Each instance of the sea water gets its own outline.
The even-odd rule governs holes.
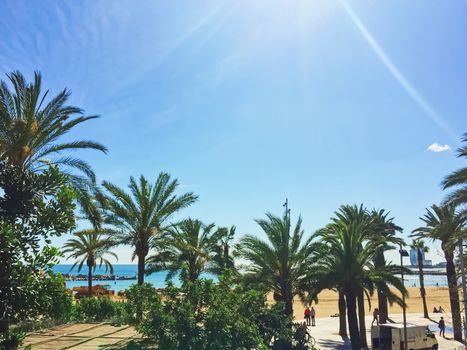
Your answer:
[[[113,264],[114,270],[113,276],[124,277],[133,277],[137,276],[137,264]],[[133,280],[93,280],[93,284],[101,284],[110,285],[110,289],[111,289],[117,292],[128,288],[138,280]],[[166,286],[166,272],[158,272],[145,276],[145,282],[151,283],[156,288],[162,288]],[[87,275],[87,267],[83,265],[83,269],[79,272],[75,269],[71,270],[72,264],[61,264],[55,266],[52,270],[56,273],[78,275],[78,274]],[[425,282],[425,286],[447,286],[447,280],[446,276],[432,275],[425,275],[424,278]],[[419,278],[418,274],[415,270],[416,275],[408,275],[404,276],[404,279],[406,287],[419,287]],[[83,286],[87,285],[87,280],[81,280],[79,281],[67,281],[66,284],[67,288],[72,288],[78,286]],[[93,275],[111,275],[109,271],[105,271],[105,268],[97,266],[95,272],[94,270]],[[180,281],[176,275],[173,281],[176,286],[180,285]],[[202,277],[215,279],[215,277],[205,273]]]
[[[98,265],[92,275],[104,275],[122,277],[137,277],[137,264],[113,264],[114,271],[112,275],[109,271],[106,271],[104,266],[100,267]],[[100,284],[109,285],[111,290],[117,291],[128,289],[132,284],[137,284],[137,279],[129,280],[93,280],[93,285]],[[162,288],[166,286],[166,282],[167,272],[156,272],[149,275],[145,275],[144,281],[152,284],[156,288]],[[87,266],[83,266],[82,270],[78,272],[76,267],[71,271],[72,264],[60,264],[53,267],[53,272],[56,273],[75,275],[81,274],[87,276],[88,269]],[[66,281],[66,288],[72,288],[78,286],[87,286],[87,280]],[[173,280],[174,285],[179,286],[180,282],[177,274]],[[215,277],[205,273],[202,277],[215,279]]]

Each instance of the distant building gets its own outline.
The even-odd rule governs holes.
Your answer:
[[[418,266],[418,257],[417,250],[413,249],[411,249],[409,254],[411,266]],[[421,252],[422,256],[422,261],[424,266],[427,265],[427,261],[425,259],[425,255],[423,251]],[[431,266],[431,262],[430,260],[430,264]]]
[[[432,267],[433,265],[432,260],[425,260],[424,266],[428,267]]]

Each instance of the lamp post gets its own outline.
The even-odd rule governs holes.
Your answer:
[[[403,303],[403,315],[404,335],[404,350],[407,350],[407,338],[408,340],[407,333],[407,326],[406,311],[405,298],[405,294],[402,295]],[[402,244],[400,244],[400,251],[399,249],[400,256],[401,276],[402,282],[404,286],[404,272],[403,261],[403,257],[407,257],[410,255],[409,254],[406,250],[402,248]]]
[[[286,200],[284,204],[283,203],[283,207],[285,207],[285,216],[287,224],[287,227],[290,235],[290,210],[288,206],[288,198],[286,198]]]

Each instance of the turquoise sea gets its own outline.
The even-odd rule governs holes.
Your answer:
[[[114,276],[137,276],[137,264],[114,264]],[[118,280],[114,281],[104,280],[100,281],[96,280],[92,284],[109,284],[113,290],[118,291],[127,289],[130,285],[136,283],[136,280]],[[148,282],[154,285],[154,287],[159,288],[164,287],[166,284],[165,280],[166,276],[166,272],[158,272],[145,277],[145,282]],[[77,272],[76,268],[72,271],[70,270],[72,266],[71,264],[61,264],[55,266],[52,270],[56,273],[77,275],[78,274],[87,275],[87,268],[84,266],[80,273]],[[437,283],[440,286],[447,286],[447,280],[445,276],[441,276],[425,275],[425,286],[436,286]],[[419,277],[418,274],[405,276],[405,283],[407,287],[419,287]],[[82,286],[87,285],[87,281],[67,281],[67,288],[71,288],[77,286]],[[110,273],[105,271],[105,269],[97,267],[94,273],[96,275],[110,275]],[[204,277],[216,279],[215,277],[210,275],[204,275]],[[177,278],[173,280],[176,285],[180,283]]]
[[[137,282],[134,278],[133,280],[93,280],[93,284],[106,284],[110,285],[111,289],[117,292],[129,288],[129,286]],[[137,276],[137,264],[114,264],[114,276]],[[145,276],[145,282],[151,283],[154,287],[158,288],[165,287],[166,284],[165,279],[168,273],[164,272],[158,272],[147,276]],[[56,273],[75,275],[81,274],[83,275],[87,275],[87,267],[83,266],[82,270],[78,273],[77,268],[71,270],[72,264],[61,264],[54,266],[53,271]],[[82,286],[87,285],[87,281],[78,281],[66,281],[67,288],[71,288],[77,286]],[[106,272],[104,267],[100,268],[98,266],[93,274],[96,275],[112,275],[108,271]],[[179,285],[180,281],[176,277],[173,281],[175,285]],[[207,274],[202,277],[215,278]]]

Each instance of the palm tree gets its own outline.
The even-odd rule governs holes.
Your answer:
[[[231,243],[234,238],[236,230],[236,226],[231,226],[230,228],[224,227],[218,228],[218,241],[214,249],[214,254],[208,267],[208,271],[216,275],[221,275],[228,271],[232,271],[235,267],[234,260],[234,256],[231,252]]]
[[[75,238],[69,239],[64,245],[63,253],[69,254],[68,258],[78,259],[73,265],[71,269],[72,271],[78,264],[78,272],[80,272],[85,262],[88,268],[88,296],[92,296],[92,275],[98,264],[100,268],[103,264],[105,267],[105,272],[109,271],[113,275],[113,267],[110,261],[104,255],[111,255],[118,260],[118,256],[109,250],[113,243],[109,238],[104,236],[102,231],[98,229],[81,230],[74,233]]]
[[[451,204],[441,205],[442,206],[433,205],[426,212],[424,216],[420,218],[426,225],[418,228],[413,231],[415,237],[441,241],[441,246],[447,263],[446,268],[446,273],[448,281],[454,336],[455,340],[462,341],[462,329],[460,313],[459,297],[455,267],[454,262],[454,253],[459,240],[463,239],[465,234],[464,229],[467,218],[462,213],[456,212],[455,206]]]
[[[420,289],[420,293],[422,298],[423,306],[424,318],[429,318],[428,310],[426,300],[426,293],[424,285],[423,262],[423,254],[428,252],[429,248],[425,245],[424,241],[420,239],[415,239],[410,246],[413,250],[417,251],[417,256],[419,273]]]
[[[372,216],[374,228],[370,234],[370,239],[375,238],[381,242],[374,259],[374,264],[376,268],[383,268],[386,264],[384,252],[392,249],[396,246],[403,244],[403,239],[396,237],[396,232],[402,232],[402,228],[393,223],[394,218],[390,218],[389,213],[382,209],[379,210],[372,210],[370,214]],[[379,317],[381,323],[386,323],[388,319],[388,300],[392,306],[393,300],[390,295],[386,295],[384,292],[384,287],[380,288],[377,284]]]
[[[145,177],[141,176],[138,182],[131,176],[129,185],[130,193],[125,192],[125,190],[107,181],[103,181],[103,186],[107,193],[103,193],[100,197],[106,223],[111,225],[115,228],[114,239],[118,244],[130,245],[134,249],[132,258],[138,257],[138,284],[142,284],[144,280],[145,266],[145,259],[150,249],[168,226],[167,222],[173,214],[182,209],[187,207],[196,201],[198,197],[191,192],[177,196],[175,193],[179,184],[176,179],[171,180],[170,174],[161,172],[153,185],[148,182]]]
[[[376,268],[373,263],[379,247],[384,241],[383,237],[379,242],[376,238],[369,239],[373,226],[372,218],[362,206],[342,206],[335,214],[331,224],[316,232],[313,237],[317,242],[315,246],[315,254],[317,258],[313,266],[314,274],[312,295],[316,295],[320,290],[337,288],[345,295],[345,299],[352,349],[360,349],[366,345],[366,336],[363,332],[365,324],[362,318],[364,307],[364,293],[371,294],[375,287],[377,285],[389,294],[389,285],[395,286],[402,294],[408,293],[399,278],[395,277],[395,268],[391,265]],[[394,294],[393,299],[401,305],[402,300]],[[360,321],[357,316],[357,299],[359,304],[360,316]]]
[[[202,272],[206,270],[208,264],[214,251],[219,238],[219,231],[214,231],[215,225],[213,224],[205,225],[199,220],[189,218],[169,229],[167,235],[158,242],[157,253],[151,256],[147,259],[148,267],[146,271],[148,273],[163,271],[168,271],[167,280],[172,279],[176,273],[186,271],[188,280],[193,281],[197,280]]]
[[[304,300],[303,283],[307,282],[307,276],[310,270],[311,244],[310,238],[303,243],[304,232],[301,227],[302,221],[300,217],[292,231],[290,227],[290,221],[286,215],[282,218],[266,213],[267,219],[255,220],[267,236],[267,242],[254,235],[246,235],[239,241],[239,256],[248,261],[247,272],[248,276],[265,285],[269,290],[274,292],[276,299],[284,302],[284,313],[288,316],[293,316],[293,299],[296,294]]]
[[[442,185],[443,189],[456,188],[452,193],[447,196],[446,202],[450,203],[457,206],[463,206],[467,205],[467,166],[454,172],[449,175],[442,181]],[[457,157],[462,157],[467,158],[467,144],[457,150]],[[465,133],[462,138],[462,141],[467,143],[467,133]]]
[[[75,127],[87,121],[98,118],[98,116],[83,116],[83,110],[77,107],[66,105],[71,92],[65,89],[55,96],[46,101],[48,90],[41,94],[41,74],[35,71],[33,83],[27,83],[25,77],[17,71],[7,75],[13,88],[12,92],[5,81],[0,81],[0,159],[5,160],[23,170],[38,172],[47,167],[52,166],[59,167],[62,173],[67,174],[74,187],[79,193],[78,198],[83,209],[87,211],[89,198],[87,194],[90,189],[94,189],[95,181],[95,175],[89,164],[79,158],[61,154],[67,151],[75,151],[81,149],[89,149],[107,152],[107,150],[102,144],[88,140],[58,142],[62,137]],[[71,170],[78,170],[77,174]]]

